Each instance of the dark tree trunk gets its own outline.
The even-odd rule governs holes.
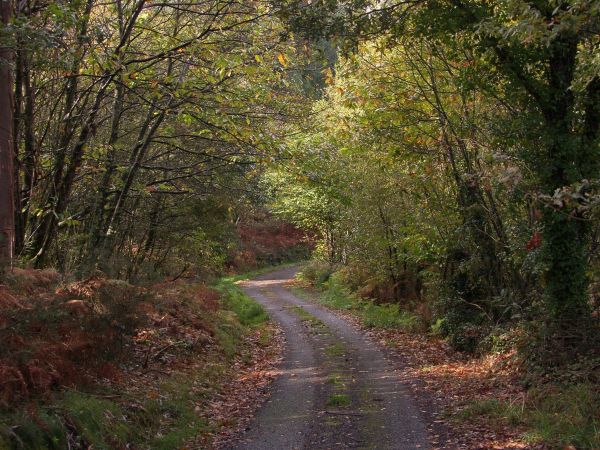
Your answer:
[[[572,132],[572,124],[575,102],[571,86],[576,65],[577,40],[567,38],[554,40],[548,67],[550,95],[542,108],[545,124],[547,145],[545,158],[548,163],[539,166],[540,174],[546,193],[552,195],[555,190],[572,184],[588,176],[587,171],[597,163],[585,157],[588,150],[581,145],[581,140]],[[555,322],[562,328],[577,329],[586,316],[588,294],[587,265],[587,253],[590,225],[585,221],[574,220],[567,212],[547,207],[543,220],[544,227],[543,240],[544,257],[547,265],[545,296],[549,311]]]
[[[66,211],[75,179],[83,160],[85,149],[95,130],[97,117],[110,85],[121,71],[117,70],[111,72],[107,70],[103,73],[101,83],[96,93],[88,114],[81,126],[78,136],[69,153],[68,163],[56,168],[62,177],[57,176],[55,171],[54,181],[49,197],[54,205],[54,212],[46,215],[44,220],[41,224],[35,238],[33,247],[35,266],[39,267],[43,265],[51,245],[57,233],[58,218]],[[138,0],[134,6],[131,15],[120,40],[119,44],[114,50],[113,54],[117,56],[126,44],[134,28],[136,21],[143,9],[146,0]],[[92,4],[93,0],[89,0],[88,6]]]
[[[12,98],[13,94],[12,63],[13,51],[9,46],[0,47],[0,270],[6,269],[12,263],[14,244],[14,171],[13,166],[14,162],[13,133],[13,105]],[[0,10],[3,25],[7,25],[10,21],[12,10],[10,0],[0,0]]]
[[[24,76],[22,51],[15,51],[14,87],[13,126],[13,132],[14,176],[15,217],[14,220],[15,231],[14,244],[14,250],[15,254],[19,254],[22,247],[24,234],[24,228],[23,217],[20,213],[23,208],[23,201],[20,189],[20,152],[21,132],[24,112],[22,107],[23,99],[23,80]],[[18,43],[16,47],[20,48],[22,44]]]

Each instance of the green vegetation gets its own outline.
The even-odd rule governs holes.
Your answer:
[[[597,238],[600,165],[600,71],[598,67],[598,37],[586,31],[600,16],[592,1],[421,2],[414,7],[393,1],[378,9],[368,0],[315,1],[308,6],[284,0],[281,16],[296,33],[331,40],[345,49],[332,71],[326,69],[323,96],[314,102],[312,117],[292,128],[296,134],[286,142],[290,159],[269,168],[263,177],[272,211],[299,226],[318,230],[314,283],[321,284],[334,274],[362,298],[400,305],[400,309],[418,315],[425,325],[438,323],[436,330],[460,351],[481,352],[489,335],[511,328],[524,328],[532,345],[519,348],[527,361],[547,367],[567,364],[600,348],[600,330],[593,316],[598,313],[597,283],[600,278]],[[385,325],[384,311],[372,310],[372,322]],[[327,302],[341,302],[337,296]],[[394,307],[387,314],[398,315]]]
[[[244,293],[242,289],[234,283],[235,277],[225,277],[216,285],[216,289],[223,293],[222,301],[225,308],[234,313],[241,324],[247,326],[256,326],[268,320],[268,316],[264,308],[254,300]]]
[[[342,356],[346,353],[346,349],[342,343],[335,343],[326,347],[325,352],[330,356],[336,357],[337,356]]]
[[[333,309],[346,310],[358,316],[366,327],[400,329],[407,331],[417,331],[423,328],[422,320],[416,315],[402,309],[396,304],[376,304],[369,300],[360,299],[357,295],[352,293],[339,279],[332,277],[326,281],[316,286],[319,290],[316,294],[297,287],[291,288],[297,295],[312,299],[316,296],[319,303]],[[298,274],[299,280],[308,280],[306,269]]]
[[[560,379],[560,373],[575,373],[569,385],[589,382],[589,373],[572,367],[600,356],[600,13],[597,0],[420,0],[338,0],[242,2],[236,0],[162,1],[1,1],[0,46],[0,284],[11,284],[11,270],[55,268],[66,279],[93,280],[106,277],[140,283],[193,278],[208,282],[228,273],[314,256],[303,276],[322,291],[322,304],[357,314],[367,327],[432,331],[460,352],[517,351],[525,379]],[[124,298],[88,305],[78,298],[82,290],[72,293],[69,312],[37,308],[31,319],[14,325],[19,334],[36,327],[41,342],[55,343],[62,319],[79,333],[78,344],[95,348],[91,355],[68,354],[69,368],[25,382],[15,375],[7,402],[70,386],[61,375],[78,371],[90,360],[102,361],[134,336],[138,314]],[[265,312],[229,280],[220,285],[227,311],[214,312],[212,333],[225,357],[233,357],[245,329],[260,326],[266,319]],[[0,323],[13,321],[38,294],[16,299],[1,292]],[[2,363],[21,374],[34,358],[24,351],[0,350]],[[91,405],[85,439],[101,441]],[[41,370],[49,374],[58,361],[48,362]],[[77,313],[89,315],[73,328]]]
[[[326,405],[331,407],[335,407],[344,408],[350,406],[351,402],[350,397],[346,394],[332,394],[327,400]]]
[[[564,448],[569,445],[584,449],[594,449],[600,447],[600,418],[598,414],[598,407],[600,400],[598,392],[595,386],[588,384],[575,384],[562,389],[545,386],[535,389],[529,393],[527,401],[519,401],[512,403],[495,400],[489,400],[474,402],[456,414],[456,418],[460,420],[467,420],[481,416],[486,416],[498,422],[499,427],[506,423],[513,425],[519,425],[528,429],[524,436],[527,441],[533,444],[541,442],[549,444],[553,448]]]
[[[501,422],[506,422],[512,425],[519,425],[523,423],[523,405],[517,404],[511,404],[493,399],[487,399],[473,402],[454,415],[454,418],[458,420],[469,420],[481,416],[486,416]]]
[[[133,443],[140,445],[149,445],[154,449],[171,449],[181,446],[191,439],[209,430],[207,424],[199,418],[194,410],[196,398],[189,393],[192,382],[177,378],[177,385],[169,383],[156,399],[142,398],[121,398],[117,400],[108,400],[93,394],[67,390],[64,394],[57,394],[50,405],[40,404],[33,420],[30,414],[2,414],[0,421],[0,447],[10,449],[29,449],[33,450],[69,448],[69,446],[92,446],[99,449],[109,450]],[[195,373],[191,379],[196,382],[210,380],[208,372]]]
[[[362,312],[363,324],[368,327],[385,328],[397,328],[409,331],[414,331],[421,328],[420,320],[417,316],[406,311],[401,310],[399,305],[395,304],[389,305],[376,305],[372,303],[366,303]]]
[[[244,281],[281,268],[292,267],[300,266],[301,267],[305,265],[307,261],[291,261],[283,263],[274,265],[267,265],[260,268],[232,275],[224,276],[219,279],[217,284],[217,288],[220,286],[229,287],[240,281]]]
[[[327,381],[332,385],[334,389],[343,389],[345,388],[347,383],[345,377],[342,375],[337,373],[333,373],[328,376]]]
[[[309,324],[314,329],[319,330],[319,332],[323,332],[329,334],[326,325],[320,320],[308,312],[303,308],[299,306],[294,306],[289,308],[303,321]]]

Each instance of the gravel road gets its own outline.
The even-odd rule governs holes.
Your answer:
[[[426,427],[418,409],[407,388],[400,382],[392,365],[374,343],[341,317],[317,304],[298,297],[285,287],[294,276],[297,268],[284,268],[242,283],[243,290],[266,308],[271,318],[279,324],[285,333],[286,342],[284,360],[280,366],[281,374],[274,382],[270,399],[261,407],[247,431],[230,444],[229,449],[236,450],[337,449],[355,448],[370,449],[429,449]]]

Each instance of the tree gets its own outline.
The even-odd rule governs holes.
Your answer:
[[[13,161],[14,157],[13,148],[13,119],[12,86],[12,49],[5,38],[0,50],[0,271],[11,264],[13,255],[14,241],[14,176]],[[10,0],[1,0],[0,5],[0,12],[2,16],[2,23],[3,29],[1,35],[5,35],[5,31],[10,22],[12,7]]]
[[[464,50],[477,55],[473,62],[479,70],[480,77],[472,86],[484,95],[492,95],[519,108],[519,117],[513,121],[513,131],[521,136],[517,157],[530,170],[541,193],[548,196],[565,189],[577,190],[578,183],[597,178],[600,146],[600,77],[598,65],[600,9],[597,2],[585,0],[559,2],[545,1],[501,1],[497,2],[463,1],[380,2],[375,7],[371,1],[316,1],[308,5],[296,0],[285,3],[282,15],[297,29],[313,36],[319,29],[352,43],[380,35],[392,45],[399,39],[413,37],[450,42],[460,42]],[[590,316],[587,272],[591,225],[588,218],[579,216],[561,206],[547,204],[540,207],[542,217],[541,222],[542,261],[544,265],[544,303],[553,335],[561,339],[565,337],[566,347],[579,345],[588,335]]]
[[[35,0],[16,4],[13,22],[6,30],[15,54],[15,72],[14,89],[14,152],[16,156],[17,256],[37,267],[52,266],[81,276],[98,268],[113,276],[142,276],[182,269],[173,265],[185,265],[179,255],[190,254],[184,233],[218,241],[214,234],[206,233],[207,218],[188,214],[196,203],[218,198],[226,210],[239,208],[249,188],[244,185],[271,155],[281,131],[278,124],[287,120],[299,90],[290,86],[291,75],[283,64],[293,51],[280,37],[281,23],[263,3],[220,0],[153,2],[138,0],[51,2]],[[222,241],[214,245],[221,253],[214,260],[227,258],[230,233],[223,233]],[[219,216],[224,229],[229,229],[232,214]]]

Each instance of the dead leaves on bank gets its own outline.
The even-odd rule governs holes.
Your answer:
[[[275,369],[281,361],[282,357],[284,339],[282,330],[272,323],[268,325],[267,335],[257,332],[248,338],[248,343],[252,348],[248,353],[251,357],[250,361],[238,360],[233,364],[232,371],[236,374],[215,399],[210,403],[205,415],[211,426],[216,432],[212,444],[213,448],[221,448],[228,444],[246,429],[260,406],[268,397],[270,384],[280,373]]]
[[[38,402],[42,405],[53,402],[54,394],[66,389],[110,399],[132,415],[147,408],[148,401],[162,403],[172,401],[174,395],[197,415],[199,423],[207,423],[193,448],[210,448],[225,440],[237,430],[244,428],[266,394],[281,352],[281,332],[271,323],[252,329],[244,328],[233,319],[232,312],[223,310],[219,293],[200,283],[168,282],[145,287],[132,286],[124,282],[95,276],[83,281],[59,285],[59,276],[47,271],[15,270],[10,286],[0,286],[0,331],[4,345],[0,355],[0,406],[27,412],[28,405]],[[220,326],[239,327],[232,352],[225,352]],[[166,416],[159,420],[157,433],[167,432],[174,419]],[[169,391],[169,384],[173,385],[174,392]]]
[[[517,381],[513,355],[509,353],[476,358],[455,352],[442,340],[415,333],[407,333],[400,330],[390,330],[365,328],[357,317],[350,313],[335,311],[343,316],[390,353],[390,361],[395,364],[400,378],[410,388],[428,424],[433,449],[474,450],[545,449],[543,445],[536,446],[525,443],[521,437],[524,430],[517,425],[511,425],[482,416],[465,420],[459,419],[462,410],[474,402],[480,401],[495,400],[517,403],[524,401],[525,393]]]

